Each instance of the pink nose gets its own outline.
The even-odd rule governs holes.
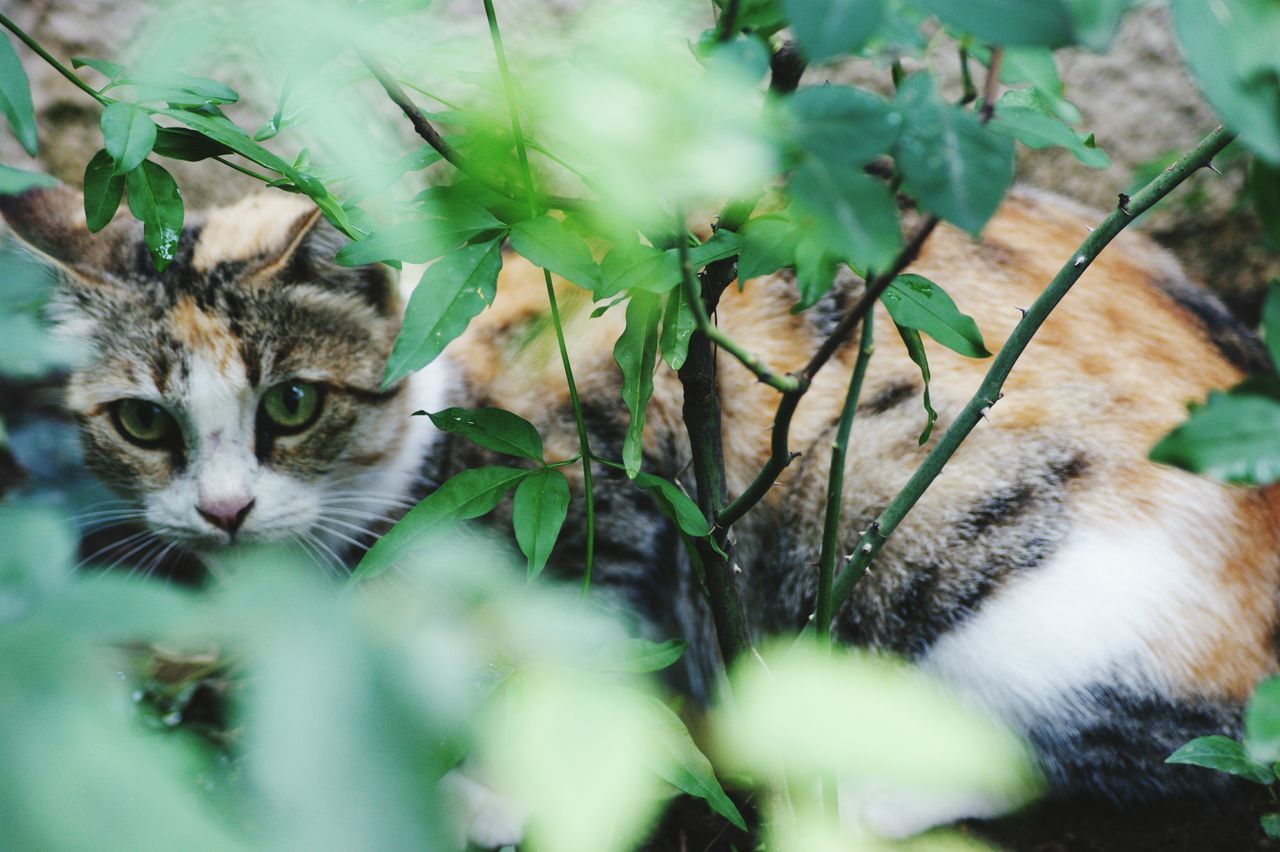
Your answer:
[[[256,502],[254,498],[246,498],[204,503],[197,505],[197,511],[206,521],[231,535],[237,531]]]

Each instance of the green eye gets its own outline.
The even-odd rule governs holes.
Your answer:
[[[261,417],[269,428],[278,433],[292,433],[301,431],[312,423],[319,412],[322,395],[321,388],[315,384],[296,380],[280,383],[270,388],[263,396],[260,408]]]
[[[158,404],[143,399],[124,399],[114,403],[112,407],[113,419],[117,429],[127,439],[136,444],[146,447],[152,447],[165,443],[178,432],[178,427],[173,417]]]

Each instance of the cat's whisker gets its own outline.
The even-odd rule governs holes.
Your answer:
[[[365,526],[342,520],[329,514],[322,514],[317,516],[320,521],[330,524],[336,524],[342,527],[356,531],[358,534],[373,537],[377,536]]]
[[[142,572],[142,580],[148,580],[154,573],[164,562],[168,556],[178,545],[178,541],[172,541],[160,549],[158,553],[148,564]]]
[[[340,579],[344,570],[345,564],[338,554],[321,539],[313,533],[308,531],[303,534],[312,544],[318,548],[321,553],[328,555],[332,562],[326,562],[325,566],[329,571]]]
[[[110,572],[128,560],[135,554],[161,540],[158,535],[148,530],[144,539],[104,568],[104,572]]]
[[[362,543],[355,539],[345,534],[324,525],[323,523],[318,522],[313,525],[313,529],[318,529],[325,533],[333,536],[357,548],[362,551],[367,551],[371,545]]]
[[[144,530],[132,534],[123,539],[111,542],[78,562],[68,573],[74,573],[82,569],[103,555],[117,549],[125,547],[143,537],[153,535],[150,530]]]
[[[341,507],[326,506],[324,514],[329,515],[335,515],[339,517],[344,517],[357,518],[374,522],[392,524],[396,522],[397,518],[389,515],[368,512]]]

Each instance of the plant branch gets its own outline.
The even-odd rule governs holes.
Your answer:
[[[983,123],[989,122],[994,114],[995,106],[995,94],[997,87],[1003,59],[1003,48],[997,46],[992,48],[983,93],[983,100],[980,111],[980,115]]]
[[[583,484],[587,526],[582,593],[584,598],[590,586],[594,557],[595,522],[594,517],[594,495],[590,445],[581,403],[572,370],[557,299],[549,270],[543,268],[543,274],[553,325],[577,428],[583,475]],[[513,85],[492,0],[483,0],[496,59],[502,80],[531,216],[538,213],[538,196],[534,185]]]
[[[1137,217],[1167,195],[1200,168],[1207,167],[1213,157],[1233,140],[1233,135],[1220,127],[1125,203],[1125,198],[1089,235],[1026,312],[998,353],[980,386],[907,483],[861,537],[834,582],[833,598],[837,603],[846,600],[873,559],[903,519],[924,493],[963,441],[1001,396],[1001,389],[1011,370],[1047,317],[1112,239]]]
[[[6,15],[0,12],[0,25],[11,32],[21,41],[61,75],[104,106],[109,105],[112,101],[90,86],[70,69],[57,60],[34,39]]]
[[[738,30],[737,23],[739,15],[741,0],[727,0],[719,20],[716,37],[716,42],[726,42],[732,39]]]

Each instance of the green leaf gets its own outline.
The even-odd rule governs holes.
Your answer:
[[[38,153],[37,131],[29,81],[14,48],[7,37],[0,37],[0,111],[6,118],[22,147],[33,157]]]
[[[680,530],[689,535],[702,538],[710,534],[711,527],[699,508],[685,493],[672,483],[662,478],[641,471],[633,477],[634,483],[639,487],[650,492],[655,498],[662,513],[675,521]]]
[[[820,241],[828,254],[863,271],[885,268],[892,262],[901,244],[896,205],[887,185],[856,170],[829,167],[821,161],[809,160],[794,172],[789,185],[794,205],[815,219],[814,238]]]
[[[526,420],[511,412],[496,408],[482,408],[471,410],[454,407],[427,415],[436,428],[444,432],[462,435],[474,443],[500,453],[529,459],[538,462],[543,462],[543,446],[541,438],[535,427]]]
[[[449,343],[464,332],[471,319],[492,303],[496,293],[496,281],[502,265],[501,238],[486,242],[462,247],[436,262],[425,270],[406,307],[404,323],[397,337],[384,375],[383,386],[388,387],[406,375],[431,363]]]
[[[680,659],[689,644],[683,640],[669,640],[659,643],[637,638],[632,638],[608,645],[602,651],[602,666],[608,671],[635,673],[644,673],[658,671],[668,668]]]
[[[1274,839],[1280,839],[1280,812],[1273,812],[1262,815],[1260,819],[1260,823],[1265,835],[1269,838]]]
[[[679,370],[686,360],[690,338],[697,327],[695,314],[686,297],[683,288],[675,288],[668,294],[663,315],[659,347],[663,357],[672,370]]]
[[[636,245],[618,245],[604,257],[600,265],[603,282],[601,288],[594,294],[597,300],[609,298],[625,290],[636,291],[642,290],[654,293],[664,293],[679,285],[682,275],[678,258],[650,246]]]
[[[393,566],[408,552],[415,549],[423,539],[438,533],[463,521],[482,516],[492,510],[505,494],[534,471],[500,466],[491,466],[465,470],[448,480],[411,510],[368,551],[351,577],[352,582],[378,576]]]
[[[1223,735],[1212,735],[1194,739],[1181,747],[1166,759],[1164,763],[1199,766],[1235,775],[1258,784],[1268,785],[1275,781],[1275,777],[1268,767],[1253,762],[1246,757],[1243,746],[1237,741]]]
[[[510,238],[512,249],[536,265],[548,270],[586,289],[595,290],[601,285],[601,273],[585,240],[561,222],[546,215],[516,223],[511,229]]]
[[[119,85],[131,85],[137,87],[137,101],[142,102],[163,101],[173,106],[201,106],[236,103],[240,96],[226,84],[213,80],[170,71],[161,79],[123,77],[115,82]]]
[[[1270,244],[1271,248],[1280,250],[1280,169],[1269,165],[1259,158],[1253,158],[1249,166],[1248,179],[1246,185],[1246,192],[1259,219],[1266,239]]]
[[[77,69],[88,66],[113,81],[126,71],[123,65],[105,60],[88,57],[79,56],[71,58],[73,68]]]
[[[922,446],[927,442],[937,418],[937,414],[931,404],[929,385],[931,376],[926,354],[919,332],[913,328],[902,326],[894,323],[907,349],[908,354],[911,359],[920,369],[923,382],[922,402],[926,413],[926,424],[917,442]]]
[[[1276,93],[1280,71],[1280,57],[1274,48],[1280,41],[1280,6],[1268,0],[1174,0],[1172,7],[1174,28],[1187,62],[1208,102],[1245,145],[1274,165],[1280,166],[1280,97]]]
[[[158,272],[162,272],[173,259],[182,230],[184,218],[184,209],[180,191],[172,176],[162,167],[150,161],[143,161],[139,167],[127,174],[128,204],[131,214],[144,225],[144,240]]]
[[[782,5],[807,60],[816,63],[859,50],[878,29],[884,10],[884,0],[782,0]]]
[[[57,180],[51,176],[43,173],[24,170],[0,164],[0,195],[16,195],[37,188],[47,188],[57,185]]]
[[[91,159],[87,165],[84,179],[83,198],[88,230],[95,233],[106,227],[114,217],[123,195],[126,181],[124,176],[115,172],[115,160],[104,150],[99,150]]]
[[[121,175],[134,170],[147,156],[151,151],[157,136],[156,125],[147,112],[130,103],[116,102],[106,107],[102,114],[100,122],[104,140],[104,147],[115,163],[115,173]]]
[[[1280,279],[1274,279],[1268,285],[1267,294],[1263,305],[1262,318],[1262,332],[1271,360],[1273,368],[1280,370]]]
[[[902,173],[904,188],[927,209],[976,236],[995,211],[1013,177],[1013,141],[989,131],[975,113],[941,101],[936,95],[932,76],[922,73],[907,77],[897,92],[897,103],[907,122],[895,148],[895,158]]]
[[[916,6],[937,16],[944,24],[971,35],[982,41],[1000,45],[1042,45],[1050,47],[1062,47],[1074,41],[1074,23],[1065,4],[1060,0],[953,0],[911,0]]]
[[[157,155],[187,161],[198,161],[210,158],[234,153],[231,148],[196,131],[186,128],[158,128],[152,151]]]
[[[636,691],[651,716],[650,725],[662,747],[662,754],[653,755],[651,766],[662,779],[680,791],[704,800],[714,810],[741,830],[746,831],[746,825],[739,811],[724,791],[717,778],[710,762],[697,747],[680,717],[657,697]]]
[[[771,273],[794,264],[796,243],[800,232],[788,218],[778,215],[766,215],[749,220],[743,227],[741,233],[742,241],[738,272],[740,282]]]
[[[738,17],[738,25],[743,29],[753,30],[762,36],[767,37],[784,28],[788,23],[779,0],[741,0]],[[727,0],[714,0],[716,6],[723,12]]]
[[[396,261],[411,263],[425,263],[448,254],[473,237],[492,229],[491,227],[478,228],[470,224],[441,219],[415,219],[393,224],[376,230],[372,235],[343,247],[334,258],[337,263],[347,266],[361,266],[377,262]]]
[[[888,310],[895,324],[924,332],[942,345],[966,357],[977,358],[990,357],[991,353],[986,349],[976,322],[969,316],[959,311],[953,300],[939,285],[920,275],[906,274],[896,277],[882,295],[881,300]]]
[[[1087,48],[1096,52],[1105,52],[1109,46],[1121,19],[1133,4],[1133,0],[1065,0],[1073,19],[1076,39]]]
[[[713,262],[729,258],[739,253],[741,242],[739,235],[731,231],[725,230],[718,230],[706,241],[689,248],[688,255],[691,269],[695,272]],[[669,249],[666,253],[675,257],[678,265],[678,249]]]
[[[815,304],[831,289],[840,262],[828,253],[823,243],[815,239],[807,237],[800,240],[795,249],[795,261],[796,283],[800,298],[796,305],[791,309],[794,314],[807,309]]]
[[[1211,391],[1205,404],[1196,408],[1184,423],[1165,436],[1150,452],[1150,459],[1232,483],[1263,485],[1280,479],[1280,400],[1267,396],[1244,393]]]
[[[1250,760],[1263,764],[1273,764],[1280,760],[1280,677],[1273,676],[1262,680],[1257,686],[1245,709],[1244,718],[1244,746]]]
[[[627,475],[634,480],[642,464],[644,428],[646,409],[653,392],[653,375],[657,349],[658,327],[663,305],[656,294],[638,290],[633,292],[626,311],[626,326],[613,348],[614,359],[622,373],[622,398],[630,414],[630,420],[624,440],[622,456]]]
[[[521,481],[515,492],[513,512],[513,525],[518,545],[528,560],[528,579],[535,579],[545,567],[567,515],[570,496],[567,480],[559,470],[545,468],[535,471]]]
[[[1016,139],[1031,149],[1039,149],[1051,146],[1059,146],[1065,148],[1083,164],[1093,169],[1104,169],[1110,166],[1111,161],[1108,155],[1094,144],[1091,134],[1078,134],[1060,119],[1033,108],[1009,105],[1010,97],[1015,92],[1009,92],[997,102],[996,113],[989,125],[993,131]]]
[[[801,88],[787,101],[789,108],[787,127],[796,145],[811,155],[820,159],[829,167],[859,169],[868,162],[890,151],[903,126],[903,117],[889,101],[867,90],[844,86],[823,85]]]

